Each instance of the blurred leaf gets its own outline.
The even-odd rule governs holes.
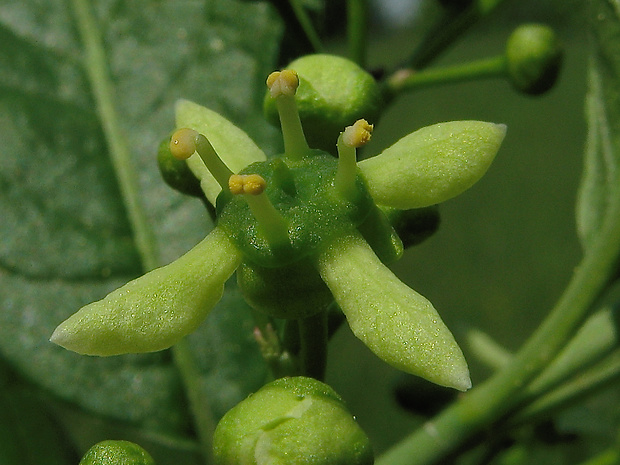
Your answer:
[[[620,165],[620,3],[616,0],[593,0],[589,2],[591,29],[594,38],[589,69],[589,89],[586,99],[586,113],[589,129],[585,152],[584,171],[577,204],[577,224],[582,245],[587,249],[596,236],[603,222],[611,199],[620,194],[618,178]]]
[[[141,266],[107,149],[82,61],[82,48],[67,0],[31,1],[0,3],[0,138],[3,142],[0,193],[0,354],[30,379],[64,399],[102,415],[153,430],[185,432],[187,425],[183,391],[168,352],[101,359],[77,356],[47,342],[55,326],[86,303],[99,298],[142,272]],[[158,241],[162,264],[171,261],[199,241],[209,229],[209,219],[199,200],[189,200],[171,191],[160,179],[155,158],[159,141],[173,129],[173,104],[183,96],[221,112],[248,131],[260,145],[272,145],[273,130],[262,119],[261,104],[265,77],[273,68],[280,31],[280,24],[267,5],[224,0],[178,2],[139,0],[132,2],[113,1],[92,3],[102,31],[116,95],[115,103],[132,148],[144,204]],[[200,360],[211,402],[218,411],[245,396],[264,375],[251,337],[249,313],[241,305],[233,290],[199,332]],[[233,358],[236,369],[227,369]]]
[[[56,423],[52,421],[48,413],[40,401],[30,391],[24,390],[19,387],[5,387],[0,393],[0,457],[0,464],[5,465],[38,465],[42,464],[53,465],[68,465],[73,463],[75,459],[64,446],[63,438]]]

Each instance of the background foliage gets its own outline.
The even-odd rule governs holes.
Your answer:
[[[54,327],[77,309],[143,271],[123,199],[113,169],[76,22],[69,0],[0,0],[0,138],[2,146],[0,182],[0,464],[73,463],[98,439],[123,438],[137,441],[151,452],[159,464],[199,462],[187,401],[170,353],[100,359],[77,356],[47,342]],[[466,194],[443,205],[441,230],[426,243],[409,251],[395,269],[403,279],[432,300],[461,343],[472,366],[474,384],[490,374],[469,349],[466,330],[473,327],[485,330],[509,349],[516,349],[542,318],[559,295],[580,256],[574,209],[586,134],[583,99],[586,92],[587,47],[584,2],[551,1],[545,2],[511,2],[476,27],[435,63],[448,64],[500,53],[512,28],[522,21],[546,21],[555,25],[566,49],[565,65],[558,85],[547,95],[535,99],[518,95],[503,80],[467,83],[415,92],[398,98],[379,123],[366,155],[377,153],[404,134],[430,123],[456,119],[478,119],[506,123],[509,129],[507,140],[487,177]],[[96,2],[93,6],[104,36],[105,51],[120,119],[137,170],[140,193],[155,236],[160,263],[167,263],[199,241],[211,224],[200,202],[180,197],[161,182],[154,160],[157,146],[173,126],[173,104],[180,96],[191,99],[222,113],[247,131],[266,152],[278,151],[276,132],[262,120],[261,106],[265,76],[289,57],[308,49],[308,44],[298,39],[282,5],[231,0],[190,1],[141,0]],[[423,416],[404,411],[396,400],[414,381],[386,367],[344,330],[333,341],[327,381],[343,396],[380,453],[422,421]],[[216,418],[263,382],[267,376],[251,336],[251,321],[233,287],[190,343],[199,366],[201,385]],[[571,464],[610,441],[620,421],[617,386],[559,415],[544,441],[526,430],[521,438],[542,461]],[[392,67],[404,59],[425,26],[420,18],[432,17],[437,6],[423,1],[420,16],[397,28],[378,20],[373,23],[368,63],[371,68]],[[343,14],[341,2],[307,2],[324,25],[329,51],[345,54],[342,37]],[[608,96],[590,94],[589,118]],[[609,32],[618,25],[610,9]],[[614,73],[598,76],[613,81]]]

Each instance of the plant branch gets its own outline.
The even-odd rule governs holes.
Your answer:
[[[550,416],[555,412],[573,404],[597,391],[614,384],[620,379],[620,348],[593,367],[579,374],[550,392],[538,398],[517,413],[508,420],[508,426],[511,427],[529,423],[538,419]]]
[[[361,67],[366,66],[367,46],[368,14],[368,0],[347,0],[347,32],[348,50],[349,58]]]
[[[326,311],[322,311],[317,314],[299,320],[299,331],[301,347],[300,354],[301,367],[303,376],[309,376],[319,380],[323,380],[325,373],[327,357],[327,344],[328,340],[327,317]]]
[[[313,49],[315,53],[321,52],[324,49],[320,38],[309,16],[303,6],[300,0],[289,0],[289,3],[296,17]]]
[[[462,34],[478,21],[488,15],[507,0],[474,0],[469,7],[455,16],[449,16],[437,24],[426,36],[409,59],[407,63],[411,68],[416,69],[425,68],[431,61],[435,59],[444,51]]]
[[[197,369],[197,365],[188,343],[187,339],[183,339],[173,347],[172,352],[175,365],[180,373],[185,386],[198,437],[199,437],[204,460],[208,464],[213,463],[212,453],[212,440],[216,425],[210,406],[206,398],[203,394],[200,382],[200,374]]]
[[[388,96],[393,97],[402,92],[408,91],[431,86],[452,83],[457,83],[480,79],[505,77],[507,72],[506,59],[504,55],[497,56],[462,64],[446,67],[428,69],[420,71],[416,71],[411,69],[401,69],[392,74],[385,82],[386,90]]]
[[[512,408],[518,400],[518,394],[526,384],[545,368],[571,337],[608,286],[617,268],[620,251],[620,196],[613,199],[597,239],[588,250],[559,301],[541,325],[515,356],[507,367],[497,372],[493,377],[464,396],[457,402],[402,441],[378,459],[377,465],[417,465],[434,463],[478,432],[486,425],[491,424]]]

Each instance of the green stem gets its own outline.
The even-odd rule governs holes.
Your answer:
[[[468,346],[472,354],[486,365],[494,370],[498,370],[509,364],[513,356],[508,350],[501,346],[487,334],[480,330],[472,328],[468,332],[466,336]]]
[[[315,29],[311,20],[303,6],[302,2],[299,0],[289,0],[290,5],[295,15],[315,53],[319,53],[323,50],[323,46],[319,36]]]
[[[327,357],[328,328],[327,327],[327,311],[322,311],[317,314],[304,318],[298,320],[301,347],[300,356],[302,372],[304,376],[308,376],[320,380],[324,379]]]
[[[527,424],[538,419],[548,417],[557,411],[571,405],[608,386],[616,384],[620,378],[620,349],[616,351],[590,369],[581,373],[552,391],[538,398],[508,420],[509,427]]]
[[[102,35],[93,13],[87,0],[72,0],[72,5],[85,53],[85,66],[96,103],[98,115],[101,122],[112,162],[119,185],[144,271],[148,271],[161,265],[156,244],[155,236],[149,222],[141,197],[137,173],[131,158],[131,152],[119,119],[119,114],[114,104],[116,99],[105,54]],[[205,427],[211,420],[205,400],[200,398],[199,376],[185,340],[172,348],[175,362],[185,384],[188,396],[193,407],[202,446],[207,458],[211,455],[211,438],[212,428]]]
[[[475,0],[470,7],[457,15],[446,18],[430,31],[422,42],[417,48],[408,61],[409,66],[415,69],[420,69],[426,67],[431,61],[435,59],[444,51],[461,35],[482,18],[488,15],[506,0]]]
[[[613,199],[597,239],[588,250],[561,298],[542,324],[514,357],[510,364],[484,383],[471,391],[450,407],[416,431],[379,458],[376,465],[417,465],[434,463],[443,456],[456,448],[483,428],[498,419],[518,402],[518,394],[529,381],[544,369],[574,333],[608,285],[617,268],[620,249],[620,197]]]
[[[402,69],[394,73],[385,83],[388,94],[392,97],[399,93],[429,86],[451,83],[457,83],[480,79],[504,77],[507,71],[506,63],[506,59],[504,55],[500,55],[467,63],[446,67],[423,70],[418,72],[408,69]]]
[[[98,114],[108,146],[110,155],[127,211],[130,223],[144,270],[148,271],[160,265],[154,234],[150,227],[145,209],[141,199],[137,173],[131,158],[131,152],[124,132],[121,127],[118,112],[114,104],[116,99],[105,54],[102,35],[96,20],[90,8],[90,2],[83,0],[73,0],[72,4],[82,42],[84,46],[86,70],[95,100]]]
[[[349,58],[361,67],[366,66],[367,46],[368,16],[368,0],[347,0],[347,32],[348,50]]]
[[[200,382],[200,374],[197,368],[197,364],[186,338],[174,345],[172,351],[174,363],[178,370],[184,383],[196,429],[199,438],[204,460],[208,464],[213,463],[212,452],[212,439],[216,424],[209,403],[203,394]]]

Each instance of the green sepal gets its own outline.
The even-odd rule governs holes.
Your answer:
[[[343,57],[325,54],[316,54],[302,57],[290,63],[286,68],[295,71],[298,75],[300,84],[295,95],[295,99],[308,144],[312,146],[335,154],[337,137],[343,129],[362,117],[372,123],[376,121],[383,104],[380,88],[374,77],[353,62]],[[264,112],[267,119],[275,125],[279,125],[279,119],[275,101],[267,91],[264,101]]]
[[[264,464],[277,465],[302,464],[325,465],[371,465],[374,459],[369,439],[346,408],[341,398],[332,388],[317,380],[305,377],[279,378],[268,384],[229,411],[218,424],[213,438],[215,465],[260,465]]]
[[[87,305],[59,325],[49,340],[65,348],[81,354],[104,356],[157,351],[170,347],[186,335],[195,330],[222,296],[224,284],[241,262],[241,254],[222,230],[216,227],[206,238],[184,255],[170,264],[154,270],[130,282],[109,294],[103,299]]]
[[[361,236],[352,235],[340,238],[320,254],[317,264],[320,273],[346,317],[349,325],[355,335],[380,358],[397,369],[422,377],[434,383],[464,391],[471,387],[468,368],[464,357],[452,334],[442,321],[438,313],[428,300],[404,284],[381,262]]]
[[[370,193],[377,204],[400,209],[410,209],[424,207],[443,202],[461,193],[470,187],[484,175],[495,156],[506,133],[506,125],[475,121],[453,121],[433,125],[422,128],[404,137],[378,155],[357,163],[367,183]]]
[[[252,140],[244,131],[216,112],[188,100],[179,100],[176,104],[176,124],[178,128],[186,127],[197,131],[207,138],[219,156],[232,172],[237,173],[243,168],[252,163],[266,160],[266,155]],[[221,190],[220,186],[197,154],[193,154],[186,162],[194,174],[200,181],[202,190],[213,206]]]
[[[79,463],[79,465],[155,465],[155,462],[148,452],[138,445],[129,441],[117,440],[107,440],[96,444],[88,450]]]

